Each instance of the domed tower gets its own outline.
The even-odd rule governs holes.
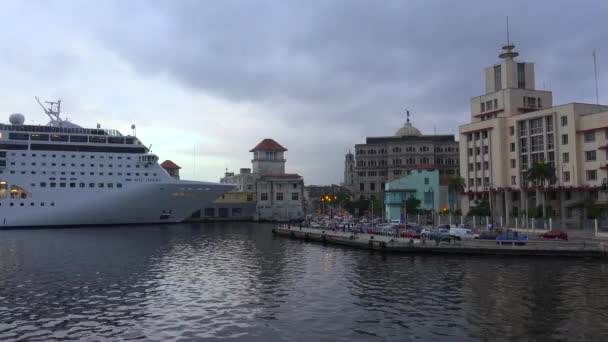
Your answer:
[[[410,123],[410,114],[408,109],[407,112],[407,116],[406,123],[401,127],[398,130],[395,134],[395,136],[421,136],[422,134],[419,130]]]
[[[284,153],[287,149],[272,139],[268,138],[263,140],[252,149],[249,151],[254,153],[252,161],[252,169],[253,173],[270,174],[285,174],[285,167],[286,159],[284,159]]]

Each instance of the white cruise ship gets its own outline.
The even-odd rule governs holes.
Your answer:
[[[157,223],[183,221],[233,187],[228,185],[207,182],[181,181],[172,177],[159,165],[157,156],[152,153],[133,135],[123,135],[115,130],[82,128],[60,117],[60,102],[48,102],[49,108],[41,105],[51,120],[47,126],[24,124],[24,115],[12,113],[9,124],[0,124],[0,227],[64,226]]]

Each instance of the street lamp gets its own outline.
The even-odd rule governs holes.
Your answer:
[[[435,215],[434,196],[434,191],[432,187],[429,187],[429,190],[427,191],[430,195],[431,204],[432,222],[432,227],[435,227]]]
[[[488,193],[489,204],[490,214],[490,220],[493,227],[493,215],[492,196],[492,187],[494,187],[495,186],[491,183],[486,184],[486,186]]]

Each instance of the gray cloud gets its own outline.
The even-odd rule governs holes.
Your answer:
[[[593,100],[591,50],[596,49],[600,57],[608,61],[608,25],[604,17],[608,10],[608,2],[592,1],[517,1],[501,2],[479,1],[374,1],[352,0],[318,1],[183,1],[118,1],[97,6],[85,1],[71,10],[71,18],[95,40],[128,63],[143,77],[167,75],[192,91],[213,95],[231,102],[251,104],[260,108],[260,120],[276,124],[292,132],[277,131],[272,135],[289,148],[290,169],[298,170],[315,183],[337,182],[341,178],[343,154],[356,143],[363,142],[366,136],[391,134],[402,124],[405,107],[413,111],[415,124],[425,132],[456,133],[458,125],[468,122],[468,99],[483,92],[483,68],[498,61],[497,55],[505,40],[505,15],[511,17],[511,36],[521,54],[521,59],[537,63],[537,87],[542,88],[543,81],[554,94],[554,102]],[[273,131],[253,132],[237,141],[246,149]],[[599,76],[603,85],[608,78],[608,62]]]

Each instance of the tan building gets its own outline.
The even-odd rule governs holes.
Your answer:
[[[467,212],[473,203],[491,195],[494,215],[504,217],[524,214],[541,203],[541,197],[531,183],[525,180],[525,173],[534,162],[543,161],[553,164],[556,169],[557,181],[546,190],[547,212],[572,224],[577,223],[583,213],[574,205],[589,197],[597,200],[599,187],[606,178],[608,131],[608,106],[576,103],[553,106],[551,91],[535,90],[534,64],[514,60],[519,55],[511,45],[503,47],[502,62],[485,69],[485,94],[471,99],[471,123],[460,126],[460,173],[466,182],[465,194],[462,198],[463,213]]]
[[[265,139],[249,151],[253,153],[252,168],[241,168],[239,175],[227,171],[224,178],[220,179],[221,183],[232,184],[236,186],[235,193],[244,193],[238,197],[247,201],[256,203],[256,209],[255,220],[285,221],[301,219],[305,216],[304,199],[304,183],[302,175],[285,173],[285,162],[284,153],[288,150],[272,139]]]
[[[409,112],[404,126],[399,128],[393,136],[375,137],[367,137],[365,144],[355,144],[355,155],[349,152],[345,157],[344,181],[343,185],[349,189],[355,198],[368,199],[372,198],[379,199],[384,198],[384,188],[386,183],[395,179],[409,174],[414,170],[422,168],[427,169],[437,169],[442,179],[448,176],[454,176],[459,174],[459,147],[454,135],[423,135],[410,121]]]

